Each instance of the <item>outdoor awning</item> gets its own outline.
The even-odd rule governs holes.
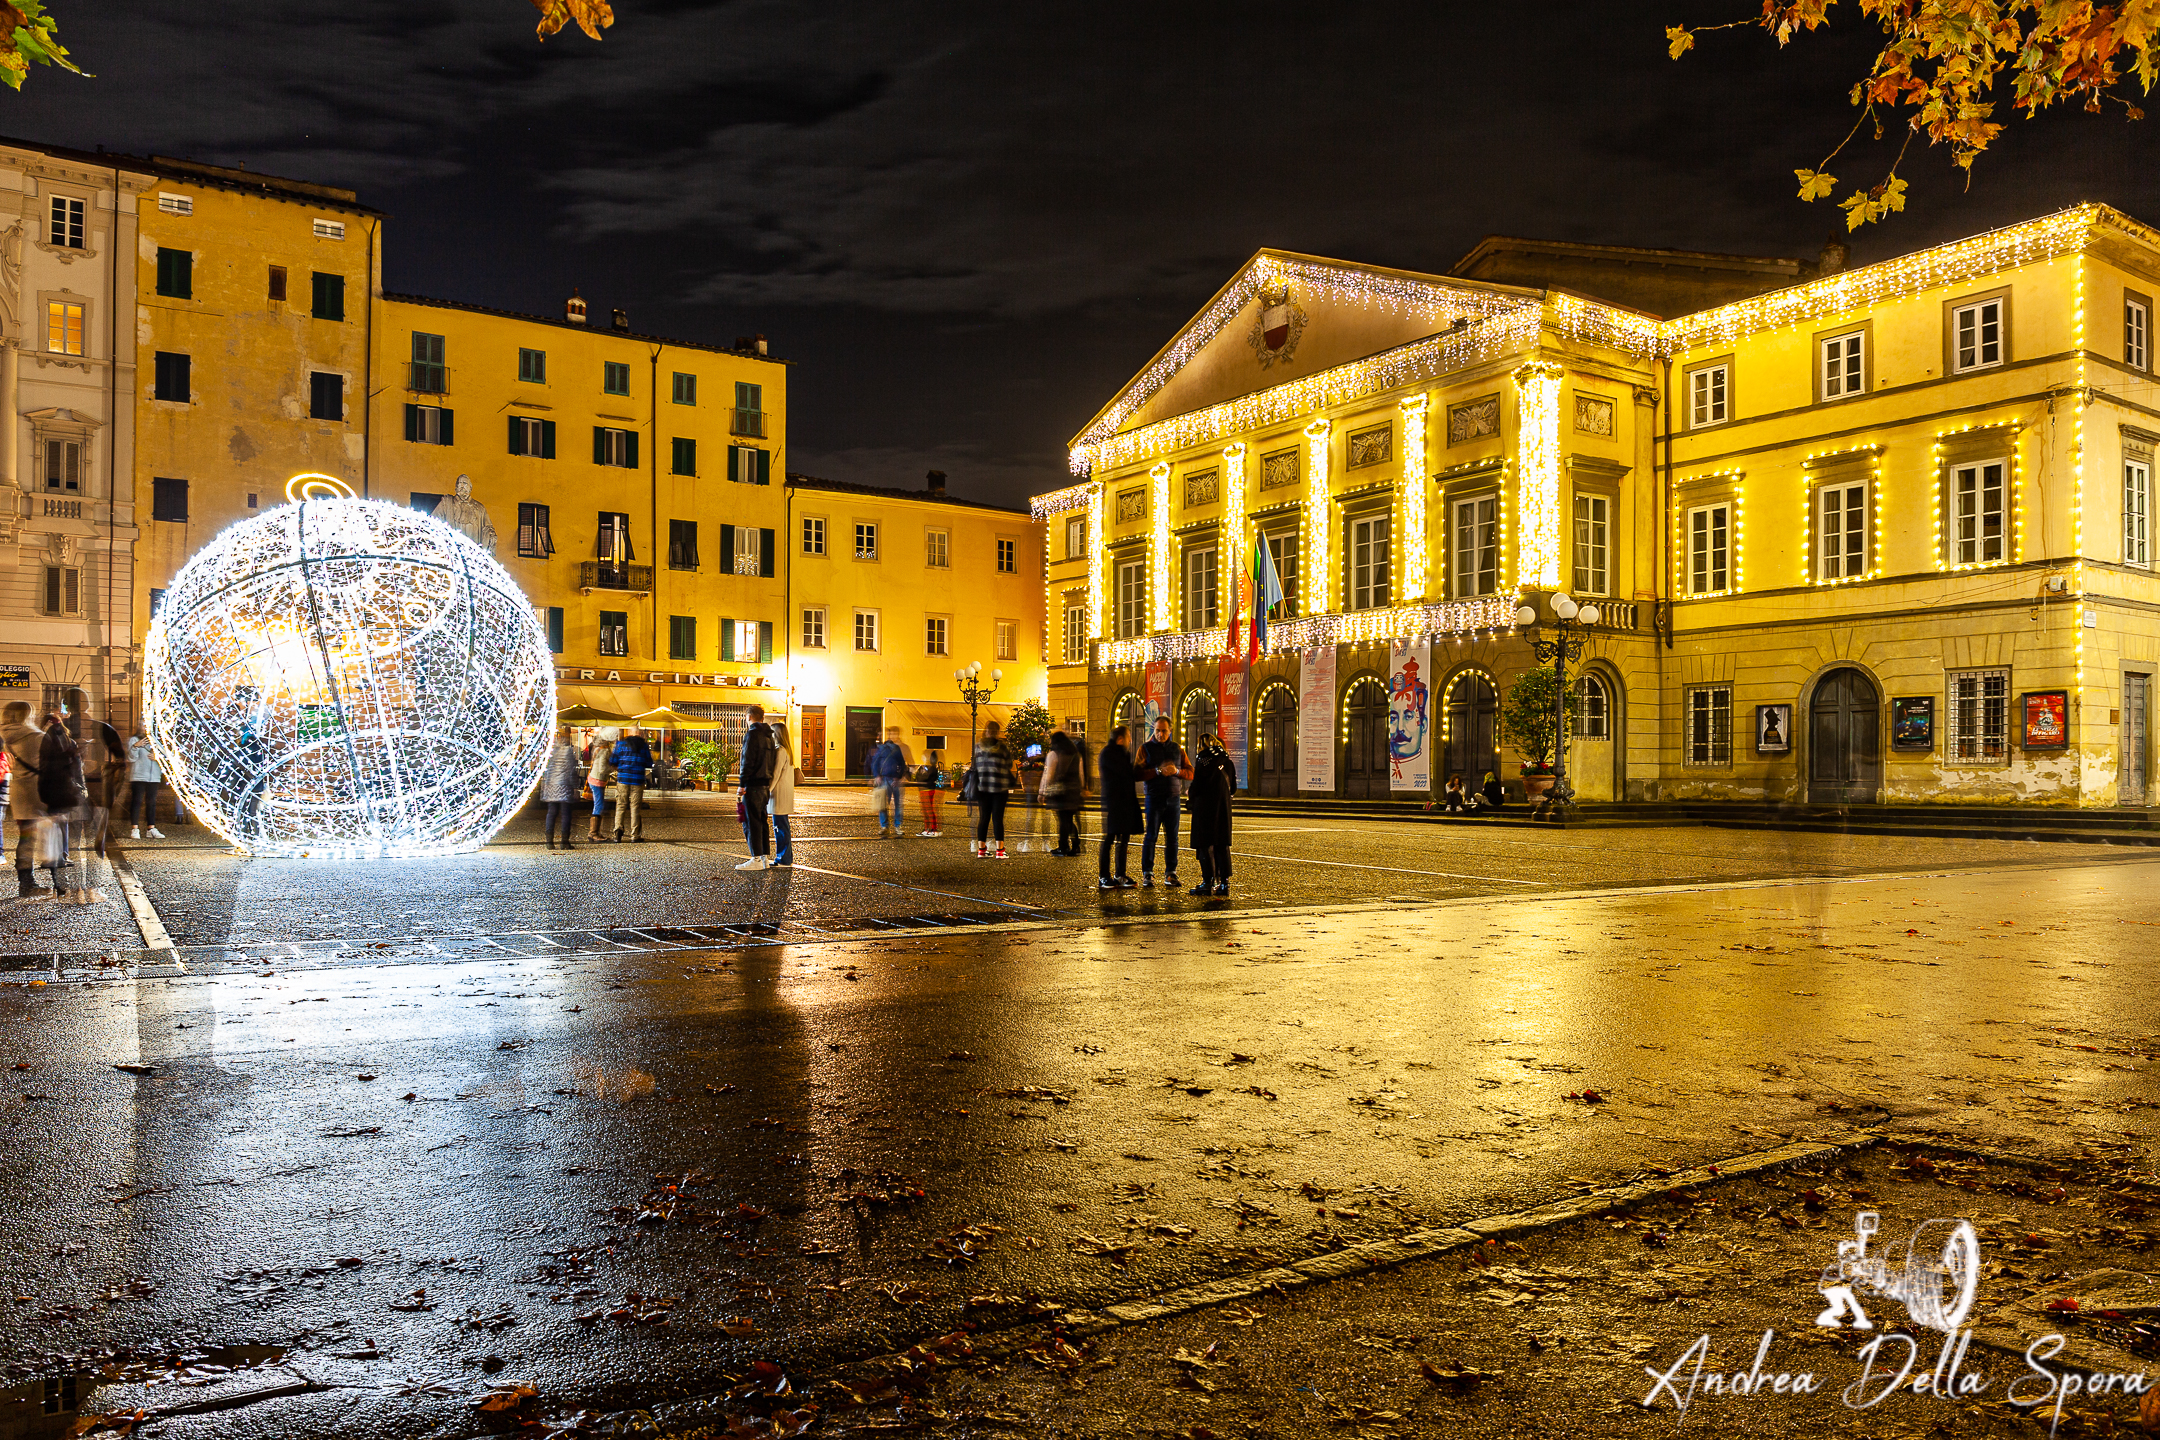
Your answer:
[[[630,685],[557,684],[557,707],[559,711],[578,705],[585,705],[600,711],[613,713],[627,718],[653,708],[653,700],[645,687]]]
[[[970,749],[970,709],[963,701],[888,700],[884,708],[884,726],[900,726],[903,741],[912,751],[921,752],[926,736],[939,735],[946,737],[946,749],[957,752]],[[1003,725],[1017,706],[994,701],[983,705],[977,711],[977,723],[994,720]]]

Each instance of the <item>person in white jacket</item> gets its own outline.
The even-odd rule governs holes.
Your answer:
[[[774,772],[770,788],[769,811],[772,817],[775,847],[773,866],[784,867],[792,865],[792,838],[790,821],[795,793],[797,765],[788,728],[784,723],[775,722],[772,727],[776,749]]]

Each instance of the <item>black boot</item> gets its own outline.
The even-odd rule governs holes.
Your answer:
[[[49,899],[52,894],[37,883],[35,870],[31,868],[18,868],[16,872],[18,879],[18,899]]]

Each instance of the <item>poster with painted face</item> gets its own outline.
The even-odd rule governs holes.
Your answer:
[[[1422,641],[1396,644],[1391,646],[1389,687],[1388,738],[1392,790],[1401,791],[1430,791],[1429,687],[1425,677],[1430,664],[1428,643]]]
[[[1787,704],[1758,705],[1756,748],[1758,754],[1785,754],[1791,750],[1791,706]]]

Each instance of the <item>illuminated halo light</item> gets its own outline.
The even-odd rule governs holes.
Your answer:
[[[231,526],[191,560],[169,585],[145,646],[146,726],[165,776],[188,808],[233,844],[260,856],[362,858],[448,854],[480,848],[522,806],[536,785],[553,729],[555,690],[546,637],[529,602],[501,566],[467,537],[431,516],[386,503],[341,497],[303,500]],[[323,477],[300,476],[292,493],[309,494]]]
[[[296,503],[305,501],[344,498],[355,498],[354,492],[346,482],[336,477],[316,472],[305,472],[292,476],[286,484],[285,493],[288,500]]]

